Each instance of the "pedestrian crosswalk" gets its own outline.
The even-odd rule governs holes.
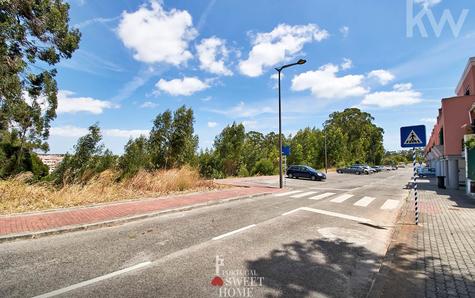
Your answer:
[[[307,191],[301,190],[295,190],[282,193],[275,194],[274,197],[289,197],[295,199],[305,199],[317,201],[327,199],[329,199],[329,202],[336,204],[350,204],[357,207],[374,207],[378,206],[382,210],[393,210],[398,208],[400,204],[400,200],[386,199],[381,205],[381,201],[374,197],[364,196],[360,197],[356,195],[349,193],[341,193],[337,195],[336,193],[330,192]]]

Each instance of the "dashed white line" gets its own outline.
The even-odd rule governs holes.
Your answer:
[[[366,196],[356,202],[355,204],[354,202],[354,206],[367,207],[371,202],[375,200],[376,199],[372,197],[368,197]]]
[[[341,195],[329,201],[332,202],[337,203],[341,203],[354,196],[355,195],[349,194],[345,194]]]
[[[297,194],[290,197],[293,198],[301,198],[307,196],[312,195],[318,192],[311,191],[309,192],[304,192],[306,193]]]
[[[300,208],[299,208],[292,210],[282,214],[282,216],[285,216],[296,212],[300,210]]]
[[[126,268],[101,276],[88,280],[79,283],[60,289],[50,292],[34,297],[35,298],[41,298],[52,297],[83,287],[114,277],[118,275],[126,273],[135,270],[145,267],[151,264],[153,262],[148,261],[146,262],[140,263],[136,265]]]
[[[212,238],[212,240],[218,240],[226,237],[243,231],[254,227],[257,225],[254,224],[238,229],[216,237]]]
[[[276,197],[282,197],[298,193],[300,193],[303,191],[298,191],[298,190],[296,191],[292,191],[283,193],[279,193],[274,195]]]
[[[316,200],[320,200],[326,198],[330,196],[335,195],[335,193],[325,193],[312,197],[311,197],[307,199]]]
[[[399,200],[388,199],[381,207],[382,210],[390,210],[395,209],[397,208],[399,204]]]

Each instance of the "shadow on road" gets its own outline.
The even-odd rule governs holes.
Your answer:
[[[255,270],[259,276],[264,277],[264,286],[279,292],[278,297],[304,297],[316,295],[322,295],[330,297],[365,297],[369,289],[374,273],[378,271],[382,257],[368,250],[364,247],[352,244],[339,239],[334,240],[322,239],[304,241],[286,244],[280,249],[276,249],[270,252],[269,256],[252,261],[248,261],[248,270]],[[402,257],[397,261],[404,265],[403,269],[412,268],[416,262],[407,260],[405,255],[414,255],[418,252],[407,247],[399,246],[389,253]],[[265,297],[275,297],[272,293],[267,293]]]

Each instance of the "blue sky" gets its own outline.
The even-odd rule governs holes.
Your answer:
[[[277,131],[277,93],[274,67],[303,58],[308,60],[307,64],[286,69],[282,81],[283,103],[283,130],[287,135],[307,126],[320,127],[330,113],[349,107],[358,107],[372,114],[377,124],[385,129],[385,149],[399,149],[399,126],[425,123],[429,134],[442,98],[454,96],[454,90],[469,57],[475,55],[475,14],[473,1],[423,0],[343,0],[335,1],[313,0],[258,0],[137,1],[71,0],[71,24],[80,28],[82,35],[80,48],[70,60],[62,61],[58,67],[59,106],[57,119],[53,122],[49,141],[51,154],[68,152],[91,123],[98,122],[103,130],[105,146],[119,154],[127,140],[150,130],[154,116],[167,109],[175,109],[184,104],[195,109],[195,131],[199,135],[201,148],[210,147],[216,135],[227,125],[235,121],[244,123],[247,129],[263,132]],[[454,19],[453,27],[439,25],[443,14]]]

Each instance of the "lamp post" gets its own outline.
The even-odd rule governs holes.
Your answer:
[[[325,158],[325,172],[327,175],[328,171],[328,166],[327,149],[327,135],[326,128],[324,125],[324,138],[325,142],[324,146],[325,150],[324,148]]]
[[[278,74],[278,86],[279,108],[279,187],[283,189],[283,182],[282,163],[282,136],[281,105],[281,73],[283,69],[296,65],[301,65],[306,63],[306,60],[302,59],[300,59],[295,63],[284,65],[278,68],[274,68],[277,70]]]

